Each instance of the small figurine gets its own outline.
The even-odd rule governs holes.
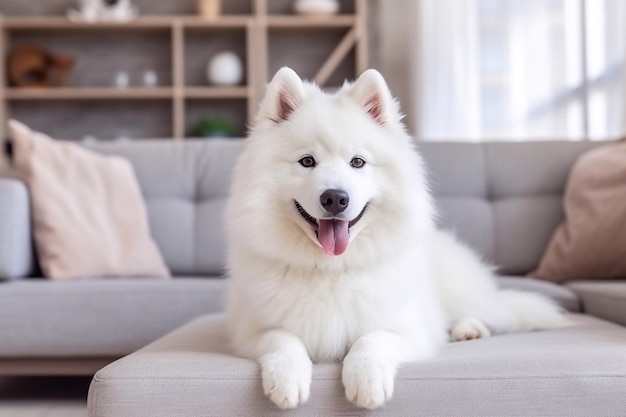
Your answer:
[[[131,0],[79,0],[78,9],[70,9],[67,13],[68,19],[74,22],[87,22],[91,23],[100,22],[126,22],[134,20],[138,14],[138,10],[131,2]]]
[[[8,67],[8,73],[11,84],[17,87],[34,87],[67,86],[69,73],[74,65],[74,60],[71,56],[53,54],[36,44],[24,44],[17,48],[9,54]]]

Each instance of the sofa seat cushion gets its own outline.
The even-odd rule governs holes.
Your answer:
[[[125,279],[110,279],[63,282],[40,279],[32,279],[0,283],[0,336],[0,357],[39,357],[112,356],[119,357],[133,352],[197,316],[222,310],[228,281],[224,279],[176,278],[170,281]]]
[[[575,292],[579,296],[582,301],[584,311],[588,314],[608,320],[626,326],[626,282],[622,281],[618,282],[614,281],[594,281],[575,281],[566,285]]]
[[[563,308],[571,312],[582,312],[580,299],[572,289],[562,285],[527,277],[513,276],[502,276],[498,278],[498,282],[501,288],[519,290],[538,293],[548,297],[554,300]]]
[[[259,367],[256,362],[232,356],[222,317],[214,315],[199,318],[135,353],[106,366],[93,377],[88,398],[89,415],[93,417],[132,416],[136,417],[257,415],[272,416],[353,415],[383,416],[398,415],[427,416],[522,416],[557,415],[580,416],[623,416],[626,403],[623,394],[626,390],[626,329],[589,316],[573,315],[574,325],[563,329],[522,334],[503,335],[474,341],[449,344],[434,359],[402,365],[397,376],[394,397],[383,409],[365,413],[347,402],[340,380],[341,369],[339,364],[314,364],[311,394],[308,403],[293,411],[287,412],[280,410],[263,395]]]

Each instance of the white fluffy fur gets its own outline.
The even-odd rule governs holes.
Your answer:
[[[401,115],[381,75],[373,70],[366,71],[356,82],[331,95],[322,93],[315,85],[303,83],[293,71],[283,67],[271,82],[254,128],[237,165],[228,209],[229,263],[232,283],[228,306],[229,327],[234,345],[241,355],[260,360],[264,391],[280,408],[292,408],[308,400],[313,362],[344,360],[342,378],[347,399],[361,407],[376,408],[392,397],[395,373],[400,363],[429,358],[448,340],[467,340],[498,333],[560,327],[567,322],[554,304],[540,296],[498,289],[489,267],[451,235],[434,229],[434,212],[421,159],[400,120]],[[361,220],[350,230],[350,243],[346,252],[339,256],[328,256],[318,243],[314,229],[300,215],[292,202],[296,199],[313,218],[325,216],[319,201],[320,194],[331,187],[347,191],[351,197],[345,218],[354,219],[369,204]],[[305,155],[313,155],[318,164],[314,169],[302,167],[297,161]],[[368,163],[361,169],[352,168],[349,160],[358,155]]]

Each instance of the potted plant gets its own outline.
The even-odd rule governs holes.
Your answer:
[[[236,125],[228,120],[217,117],[205,117],[201,119],[193,126],[189,132],[189,137],[217,138],[222,137],[230,137],[235,136],[237,129]]]

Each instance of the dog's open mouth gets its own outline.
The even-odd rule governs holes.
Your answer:
[[[337,256],[343,254],[346,250],[348,246],[350,236],[349,229],[359,222],[368,206],[367,203],[357,217],[350,221],[336,218],[317,219],[312,216],[294,199],[295,206],[300,214],[314,229],[316,233],[318,241],[328,255],[333,255]]]

